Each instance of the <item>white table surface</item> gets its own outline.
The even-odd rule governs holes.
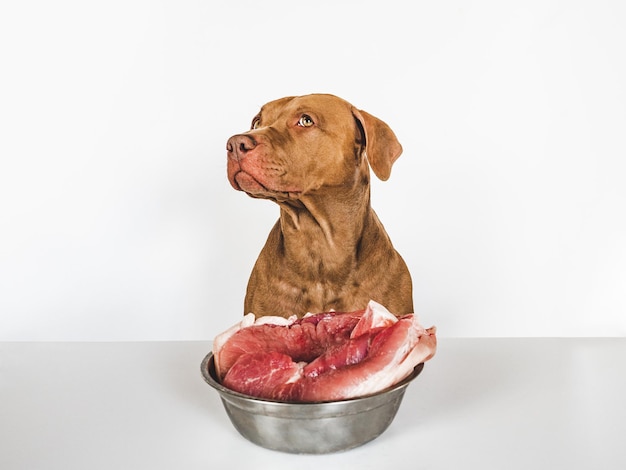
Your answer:
[[[68,343],[0,343],[0,470],[75,469],[220,469],[224,468],[345,470],[378,468],[401,469],[626,469],[626,339],[440,339],[438,352],[407,390],[398,414],[386,432],[370,443],[350,451],[324,455],[292,455],[264,449],[244,440],[230,424],[217,393],[202,381],[198,365],[210,348],[210,342]]]

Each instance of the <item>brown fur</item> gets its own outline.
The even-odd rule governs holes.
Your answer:
[[[392,165],[403,151],[393,132],[384,122],[332,95],[315,94],[298,97],[287,97],[265,104],[255,118],[251,130],[231,137],[228,142],[228,178],[233,187],[253,197],[274,200],[280,207],[280,216],[257,260],[249,279],[243,313],[253,312],[257,316],[272,315],[287,316],[330,311],[353,311],[363,309],[371,298],[398,315],[413,312],[412,283],[406,264],[394,248],[383,226],[370,206],[370,167],[378,177],[384,180],[389,178]]]

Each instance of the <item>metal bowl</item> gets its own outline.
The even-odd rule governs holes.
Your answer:
[[[202,362],[201,369],[205,381],[219,393],[225,409],[233,425],[243,437],[256,444],[265,448],[289,453],[322,454],[347,450],[369,442],[383,433],[389,426],[397,413],[406,389],[410,382],[422,371],[424,364],[418,364],[410,375],[398,384],[378,393],[353,399],[315,403],[293,403],[261,399],[238,393],[223,386],[218,382],[215,370],[213,354],[209,353]]]

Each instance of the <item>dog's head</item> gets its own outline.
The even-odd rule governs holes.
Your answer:
[[[385,180],[389,178],[392,165],[402,152],[402,148],[391,128],[378,118],[356,108],[344,100],[329,94],[315,94],[297,97],[287,97],[267,103],[254,118],[249,131],[231,137],[227,144],[227,169],[229,181],[235,189],[244,191],[251,196],[278,200],[297,199],[304,195],[329,187],[344,187],[369,181],[368,164],[379,179]]]

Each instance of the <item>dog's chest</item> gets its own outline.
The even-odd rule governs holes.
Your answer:
[[[349,285],[325,282],[321,280],[320,281],[304,284],[296,285],[292,284],[288,290],[289,292],[285,299],[290,298],[294,305],[298,306],[300,310],[316,313],[326,311],[344,311],[352,306],[354,302],[357,289],[351,288]]]

